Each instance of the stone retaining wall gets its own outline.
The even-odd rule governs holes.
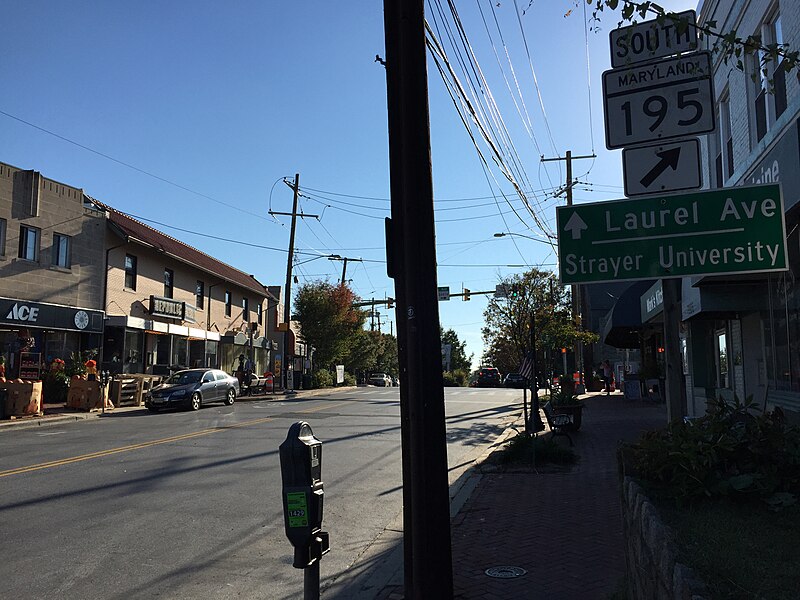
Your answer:
[[[697,578],[691,569],[677,561],[677,550],[673,540],[673,533],[660,519],[655,508],[638,484],[630,477],[623,477],[621,499],[626,561],[628,598],[635,600],[705,600],[708,596],[708,591],[704,583]]]

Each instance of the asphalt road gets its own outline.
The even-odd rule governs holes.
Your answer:
[[[96,419],[43,428],[3,431],[0,438],[0,597],[17,599],[246,598],[288,599],[302,597],[303,573],[291,567],[292,551],[283,529],[280,468],[277,449],[293,421],[307,420],[323,443],[324,527],[330,534],[332,551],[321,562],[322,585],[333,593],[350,577],[367,577],[367,571],[352,568],[402,509],[398,388],[360,388],[303,398],[243,401],[231,406],[208,406],[197,412],[167,412],[154,415],[141,411],[118,413]],[[520,390],[446,389],[448,452],[452,480],[520,413]]]

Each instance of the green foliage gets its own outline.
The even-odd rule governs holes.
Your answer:
[[[544,366],[544,350],[549,349],[553,350],[572,346],[578,340],[590,345],[599,338],[594,333],[583,331],[575,325],[571,316],[571,301],[568,289],[560,284],[553,273],[536,269],[501,280],[500,285],[519,290],[517,297],[501,298],[491,298],[484,314],[486,325],[481,329],[486,349],[483,358],[483,364],[496,366],[503,374],[516,371],[530,347],[530,331],[531,315],[534,315],[538,365]]]
[[[341,362],[355,345],[366,319],[365,311],[352,307],[355,297],[352,291],[345,285],[333,285],[327,282],[313,282],[304,285],[298,290],[295,302],[296,317],[300,324],[303,338],[306,342],[315,348],[315,364],[326,369]]]
[[[344,385],[347,386],[355,386],[356,384],[356,379],[354,375],[348,372],[345,372],[344,377]]]
[[[65,365],[65,372],[68,378],[70,378],[75,375],[84,376],[87,372],[85,362],[91,359],[96,360],[98,352],[96,349],[91,349],[81,352],[72,352]]]
[[[546,401],[543,397],[543,402],[550,401],[552,406],[556,407],[577,406],[585,406],[585,403],[580,399],[571,390],[562,389],[553,393],[546,397]]]
[[[473,355],[466,356],[466,342],[459,339],[457,334],[454,329],[443,330],[440,326],[441,345],[449,344],[451,346],[450,367],[452,371],[461,370],[470,371]]]
[[[69,378],[64,370],[49,370],[44,374],[43,381],[43,401],[49,403],[61,403],[66,402],[69,388]]]
[[[534,464],[540,466],[546,463],[552,463],[566,465],[575,463],[578,458],[572,448],[558,443],[550,437],[546,439],[521,433],[509,440],[501,452],[499,458],[499,462],[506,465],[513,464]]]
[[[320,369],[312,373],[312,385],[313,389],[317,389],[331,387],[335,386],[336,378],[335,373],[325,369]]]
[[[461,369],[457,370],[443,372],[443,383],[445,387],[466,387],[468,383],[469,371]]]
[[[636,444],[628,446],[635,473],[654,494],[679,504],[694,502],[705,498],[728,497],[735,499],[762,499],[774,510],[794,502],[800,490],[800,429],[788,425],[781,409],[759,415],[751,400],[729,404],[720,399],[712,413],[690,422],[675,422],[663,429],[645,433]]]
[[[399,367],[397,345],[397,341],[395,337],[389,334],[381,334],[375,331],[360,330],[355,336],[355,342],[344,360],[347,370],[363,377],[373,372],[383,372],[395,376],[399,373]]]

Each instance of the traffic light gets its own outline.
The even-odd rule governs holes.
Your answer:
[[[387,301],[387,309],[389,309],[393,308],[394,302],[394,298],[388,298]]]
[[[466,288],[464,288],[463,293],[463,300],[465,301],[469,301],[470,299],[470,290]]]
[[[509,288],[508,297],[515,299],[519,297],[519,286],[517,285],[510,285]]]

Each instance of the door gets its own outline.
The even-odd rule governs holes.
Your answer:
[[[205,372],[201,381],[201,393],[205,402],[215,402],[220,400],[218,388],[214,375],[212,371]]]

